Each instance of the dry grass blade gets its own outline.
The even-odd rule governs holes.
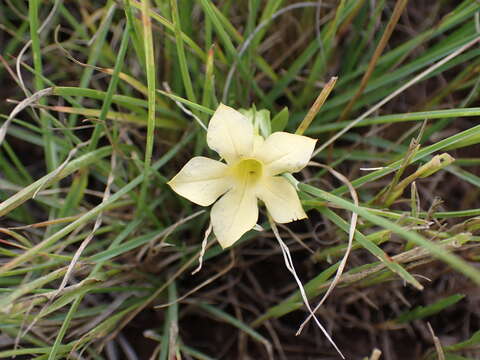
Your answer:
[[[332,77],[325,85],[321,92],[318,96],[314,103],[309,110],[307,114],[298,127],[295,134],[302,135],[308,128],[318,113],[333,89],[337,81],[338,77]]]
[[[358,218],[358,214],[352,212],[350,222],[347,247],[334,277],[327,290],[320,301],[313,310],[315,314],[328,297],[340,280],[348,260],[349,255],[351,251],[356,228]],[[319,163],[311,162],[310,165],[318,166],[327,170],[348,187],[349,191],[355,205],[359,207],[359,201],[358,196],[354,187],[346,177],[330,167]],[[296,335],[299,335],[312,316],[311,313],[298,328]]]
[[[273,232],[279,244],[283,254],[286,267],[293,276],[301,293],[302,299],[307,309],[310,314],[309,319],[312,317],[317,325],[324,335],[333,346],[340,356],[345,359],[344,355],[333,340],[324,327],[317,318],[315,314],[310,305],[309,301],[302,283],[296,272],[290,252],[287,246],[283,241],[279,233],[275,223],[268,213],[268,218]]]
[[[92,229],[88,236],[84,239],[75,253],[59,286],[55,292],[49,296],[49,300],[48,302],[39,313],[37,317],[31,323],[28,328],[25,332],[26,333],[31,329],[40,318],[43,312],[46,308],[50,306],[54,299],[58,297],[64,290],[76,266],[81,255],[90,242],[93,238],[95,234],[100,227],[102,223],[102,213],[99,213]],[[116,161],[116,157],[114,153],[111,158],[111,171],[108,177],[103,199],[102,200],[102,204],[109,199],[110,195],[110,188],[114,180],[113,173],[115,169]]]
[[[89,141],[78,144],[79,145],[75,146],[72,150],[70,150],[64,162],[53,171],[43,178],[42,182],[32,196],[32,199],[35,199],[37,195],[45,186],[47,184],[65,169],[65,167],[69,164],[71,160],[75,155],[78,151],[81,148],[89,144]]]
[[[382,354],[382,352],[378,349],[374,349],[372,352],[371,356],[370,356],[369,360],[379,360]]]
[[[69,266],[67,272],[64,277],[57,291],[60,292],[66,285],[68,283],[71,272],[83,252],[93,238],[96,232],[100,227],[102,223],[102,217],[103,213],[101,211],[97,217],[91,232],[89,234],[84,240],[79,247],[75,253]],[[111,170],[107,180],[107,184],[105,188],[104,196],[101,203],[105,203],[110,198],[111,188],[114,178],[114,173],[116,166],[116,156],[113,152],[111,159]]]
[[[203,258],[206,250],[208,238],[212,231],[213,227],[211,221],[205,232],[203,240],[202,239],[201,250],[199,256],[199,262],[198,266],[191,274],[193,275],[200,271],[202,267],[203,262]]]
[[[199,258],[200,254],[193,256],[187,261],[171,276],[150,296],[139,306],[125,317],[117,327],[115,331],[105,339],[105,342],[110,340],[114,338],[118,332],[119,332],[136,316],[156,299],[166,288],[186,271],[190,268],[193,263]],[[214,242],[209,242],[206,247],[207,250]],[[203,209],[201,212],[197,212],[197,215],[203,213]],[[175,224],[171,226],[178,226]]]
[[[267,25],[279,16],[288,12],[292,10],[301,8],[310,7],[319,7],[321,4],[314,2],[300,2],[285,7],[276,12],[268,19],[264,21],[257,26],[243,43],[240,47],[237,53],[237,56],[228,73],[227,77],[223,91],[222,100],[226,104],[228,100],[228,94],[233,77],[238,65],[238,63],[243,55],[250,45],[255,36]]]
[[[387,45],[390,38],[397,24],[399,19],[405,8],[408,3],[408,0],[397,0],[396,4],[391,17],[375,51],[369,63],[366,71],[361,81],[359,88],[345,108],[341,114],[338,120],[339,121],[347,119],[355,102],[356,102],[363,92],[374,70],[380,56],[384,50]]]
[[[181,302],[199,290],[207,285],[213,283],[217,279],[221,277],[230,271],[234,267],[235,263],[234,252],[230,252],[231,262],[222,270],[187,292],[183,295],[177,298],[175,301],[155,306],[155,309],[165,308],[170,306]]]
[[[197,123],[203,130],[207,131],[207,128],[201,119],[200,119],[193,113],[185,107],[182,103],[175,99],[173,99],[175,103],[183,112],[189,116],[193,117]],[[167,93],[169,94],[173,94],[169,85],[167,82],[163,82],[163,86]]]
[[[432,337],[435,347],[436,352],[438,357],[438,360],[445,360],[445,355],[443,351],[441,343],[439,339],[435,334],[433,329],[430,323],[428,322],[427,321],[427,326],[430,333]]]
[[[36,103],[37,101],[45,96],[52,94],[53,90],[52,88],[47,88],[39,91],[28,97],[16,105],[9,115],[7,119],[0,128],[0,146],[2,143],[6,135],[9,126],[11,122],[15,117],[19,113],[24,109],[32,104]]]
[[[480,37],[476,37],[476,38],[464,45],[455,51],[434,64],[427,69],[416,76],[401,87],[386,97],[360,116],[354,120],[348,125],[324,143],[314,152],[313,156],[315,156],[331,144],[361,121],[379,109],[391,100],[427,76],[446,63],[455,58],[476,44],[480,41]]]

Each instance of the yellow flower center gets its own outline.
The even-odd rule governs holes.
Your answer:
[[[243,183],[246,183],[250,185],[255,183],[262,177],[263,173],[263,164],[259,161],[255,159],[248,158],[246,159],[241,159],[238,163],[234,165],[233,170],[234,177],[239,181]]]

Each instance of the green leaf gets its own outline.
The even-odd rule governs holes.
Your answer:
[[[446,351],[458,351],[463,349],[467,349],[472,347],[480,345],[480,330],[477,330],[470,338],[466,340],[453,345],[445,346],[444,349]]]
[[[449,264],[453,268],[467,276],[479,285],[480,283],[480,271],[459,257],[453,254],[437,243],[426,239],[415,231],[408,230],[401,226],[379,216],[373,214],[369,209],[362,206],[358,206],[331,193],[306,184],[299,184],[299,188],[307,193],[335,204],[345,209],[356,213],[361,217],[383,228],[391,230],[395,233],[428,251],[431,255],[440,259]]]
[[[394,321],[398,323],[408,323],[412,321],[424,318],[436,314],[440,312],[446,308],[453,305],[465,297],[465,295],[461,294],[457,294],[444,298],[430,305],[426,306],[416,306],[413,310],[405,312],[398,316]]]
[[[278,114],[276,114],[271,123],[272,132],[275,132],[284,131],[288,123],[289,117],[289,111],[288,107],[284,107]]]

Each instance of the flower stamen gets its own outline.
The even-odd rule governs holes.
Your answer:
[[[243,158],[238,163],[233,166],[233,175],[235,179],[242,183],[247,183],[248,185],[252,185],[258,182],[262,178],[263,174],[263,166],[262,162],[252,158]]]

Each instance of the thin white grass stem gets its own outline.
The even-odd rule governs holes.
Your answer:
[[[441,343],[439,339],[435,334],[433,329],[430,323],[428,322],[427,321],[427,326],[430,333],[432,337],[437,355],[438,356],[437,359],[440,360],[445,360],[445,356]]]
[[[123,334],[119,334],[118,338],[118,342],[123,352],[127,359],[128,360],[139,360],[139,358],[134,349],[130,343]]]
[[[344,270],[347,263],[348,257],[351,251],[358,218],[358,214],[352,213],[350,222],[347,247],[344,255],[336,272],[336,274],[333,280],[330,284],[326,292],[311,314],[306,318],[297,331],[296,335],[299,335],[312,316],[320,307],[325,301],[333,290],[340,280]],[[343,175],[332,168],[325,165],[312,162],[311,165],[319,166],[327,170],[339,180],[342,182],[349,188],[350,194],[356,206],[359,206],[358,196],[353,186],[347,178]]]
[[[39,28],[38,27],[37,33],[40,34],[50,23],[52,21],[53,17],[58,9],[59,5],[64,1],[62,0],[56,0],[51,10]]]
[[[385,168],[386,167],[361,167],[363,168],[359,168],[359,170],[364,171],[372,171],[381,170]]]
[[[233,256],[233,251],[230,252],[231,256],[231,262],[224,269],[195,287],[183,295],[175,299],[174,301],[167,303],[155,306],[155,309],[165,308],[180,302],[207,285],[213,282],[218,278],[222,276],[232,269],[235,264],[235,260]]]
[[[110,18],[115,10],[116,10],[117,5],[115,4],[113,4],[109,9],[102,22],[98,29],[90,39],[87,43],[87,46],[90,47],[95,42],[99,35],[102,31],[104,27],[108,24],[108,21],[105,21],[105,20]]]
[[[65,288],[78,261],[78,260],[85,249],[93,238],[96,232],[102,223],[102,212],[97,217],[94,225],[92,230],[89,234],[83,241],[75,253],[69,265],[60,285],[53,295],[52,295],[47,303],[30,324],[28,328],[25,330],[25,334],[29,332],[31,329],[41,317],[43,312],[62,291]],[[111,162],[111,171],[109,175],[107,180],[107,184],[105,188],[104,195],[102,203],[106,202],[110,196],[110,189],[114,179],[113,172],[116,166],[116,158],[115,153],[112,153]],[[87,143],[83,143],[84,146]]]
[[[43,182],[39,186],[32,196],[32,199],[35,199],[37,195],[45,186],[49,181],[57,176],[68,164],[72,158],[78,151],[80,148],[89,144],[89,141],[78,144],[76,147],[69,151],[67,157],[63,163],[45,177]]]
[[[9,115],[7,119],[0,128],[0,145],[1,145],[6,135],[9,125],[16,115],[20,112],[25,108],[47,95],[49,95],[53,92],[53,88],[47,88],[41,90],[26,98],[16,105]]]
[[[382,352],[378,349],[374,349],[372,352],[371,356],[370,356],[369,360],[379,360],[382,354]]]
[[[284,258],[285,264],[287,268],[293,276],[299,288],[303,301],[309,312],[311,317],[314,319],[317,325],[328,340],[333,346],[342,358],[345,359],[344,355],[342,353],[331,337],[323,326],[319,321],[312,310],[310,305],[303,285],[296,272],[290,252],[287,246],[283,241],[280,236],[278,229],[275,223],[268,213],[268,218],[272,229],[275,236],[279,244],[283,254]]]
[[[25,53],[32,44],[32,40],[29,40],[20,51],[17,57],[16,62],[16,69],[19,86],[27,97],[31,97],[31,93],[26,86],[23,80],[21,69],[21,61]],[[46,18],[42,23],[37,30],[37,34],[39,34],[48,26],[52,19],[59,6],[61,1],[57,0],[49,13]],[[1,136],[1,129],[0,132],[0,145],[3,140]]]
[[[140,250],[137,255],[137,262],[141,262],[144,255],[150,249],[160,248],[165,246],[169,246],[171,244],[166,243],[166,240],[174,230],[175,231],[177,227],[183,224],[204,213],[206,210],[201,210],[192,214],[187,217],[181,219],[175,223],[171,225],[165,229]],[[160,244],[156,244],[157,239],[161,239],[159,243]]]
[[[66,273],[57,291],[58,294],[66,285],[77,262],[84,250],[88,245],[93,238],[96,232],[102,223],[104,213],[100,212],[96,220],[92,230],[89,234],[83,241],[77,250],[72,259],[70,263]],[[111,170],[108,177],[107,182],[105,189],[103,198],[102,203],[105,203],[109,198],[111,193],[110,189],[114,179],[114,172],[116,165],[116,156],[114,151],[111,158]]]
[[[22,60],[24,54],[32,44],[32,40],[29,40],[23,47],[20,51],[17,57],[16,62],[16,67],[17,77],[19,81],[19,85],[22,90],[27,97],[31,95],[30,91],[29,91],[25,85],[21,71],[21,58]]]
[[[316,155],[327,147],[365,118],[376,111],[392,99],[403,92],[410,87],[446,63],[459,55],[480,41],[480,37],[477,37],[452,53],[436,63],[412,79],[404,85],[386,97],[356,119],[320,146],[313,154],[314,157]]]
[[[192,117],[193,117],[203,130],[207,131],[207,128],[205,124],[194,114],[189,110],[180,102],[179,101],[172,98],[172,99],[181,110],[188,115]],[[171,89],[167,82],[162,82],[163,86],[167,93],[173,94],[172,93]]]
[[[211,221],[208,227],[205,232],[203,240],[201,245],[201,249],[199,257],[199,262],[198,266],[191,274],[193,275],[200,271],[202,267],[204,254],[205,254],[207,244],[209,235],[211,234],[213,227]]]
[[[70,337],[79,336],[89,331],[113,314],[127,299],[133,295],[131,292],[122,294],[116,296],[114,301],[107,306],[104,310],[93,319],[87,323],[80,327],[76,329],[71,333]]]

